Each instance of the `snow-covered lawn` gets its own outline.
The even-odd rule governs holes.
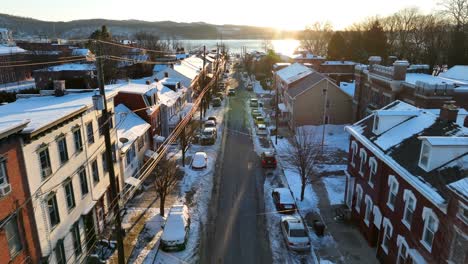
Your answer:
[[[259,81],[255,81],[251,84],[253,84],[253,87],[254,93],[259,94],[273,94],[273,91],[271,90],[267,90],[263,89],[263,88]]]
[[[329,200],[331,205],[344,204],[344,195],[345,191],[346,179],[344,176],[339,176],[337,177],[323,177],[322,180],[327,190]]]
[[[334,150],[339,149],[347,152],[349,148],[349,135],[344,129],[345,125],[333,125],[329,124],[325,126],[325,144],[326,150]],[[307,133],[311,135],[315,143],[320,143],[322,139],[323,131],[323,125],[317,126],[303,126],[302,128],[306,129]]]

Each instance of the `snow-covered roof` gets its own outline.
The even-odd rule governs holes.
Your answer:
[[[299,63],[295,63],[278,71],[277,70],[277,75],[284,81],[289,84],[310,74],[313,72],[311,69]]]
[[[437,76],[433,76],[428,74],[416,73],[408,73],[407,72],[405,81],[408,83],[415,85],[417,81],[420,81],[429,84],[452,84],[459,83],[459,82],[443,78]]]
[[[0,55],[5,55],[21,53],[25,53],[27,51],[21,48],[16,46],[12,46],[0,45]]]
[[[95,92],[86,92],[84,93],[70,93],[63,96],[42,96],[20,99],[12,103],[6,105],[0,106],[0,130],[3,130],[5,126],[10,126],[12,122],[30,121],[22,133],[32,133],[53,123],[74,114],[93,107],[92,96]],[[109,98],[116,96],[116,91],[106,90],[106,97]]]
[[[354,97],[355,87],[355,83],[354,81],[352,82],[340,82],[340,86],[339,86],[341,90],[352,97]]]
[[[351,61],[326,61],[321,64],[330,65],[355,65],[358,63]]]
[[[166,64],[156,64],[155,66],[154,64],[153,71],[153,72],[157,73],[163,70],[164,70],[170,66]]]
[[[458,193],[465,197],[468,197],[468,177],[466,177],[464,178],[459,180],[452,183],[448,185],[450,188],[454,190]]]
[[[8,120],[10,121],[0,122],[0,138],[4,136],[4,134],[10,134],[9,132],[20,128],[27,125],[30,121],[28,120]]]
[[[149,85],[145,84],[129,83],[123,83],[125,84],[120,84],[112,86],[113,89],[119,92],[146,95],[152,95],[158,91],[154,88],[157,88],[154,83]]]
[[[435,205],[441,208],[445,208],[447,199],[446,186],[461,179],[466,178],[466,173],[468,162],[461,162],[466,159],[467,153],[452,151],[457,154],[443,166],[427,171],[419,167],[419,160],[422,142],[426,140],[440,146],[449,147],[466,147],[468,140],[468,128],[461,126],[456,122],[449,122],[442,120],[431,110],[421,109],[400,101],[396,101],[351,126],[346,127],[347,131],[377,157],[385,163]],[[391,126],[387,130],[375,135],[373,131],[375,120],[374,116],[386,111],[399,112],[408,111],[409,115],[397,117],[393,115],[379,116],[379,127],[387,127],[384,122],[390,122]]]
[[[77,48],[72,50],[72,56],[87,56],[91,54],[89,53],[91,53],[89,49],[83,49]]]
[[[468,65],[456,65],[449,69],[445,72],[439,74],[440,77],[444,77],[444,78],[457,80],[461,81],[466,82],[468,83]]]
[[[63,71],[94,71],[96,70],[96,66],[94,64],[82,63],[84,64],[76,63],[67,63],[69,64],[65,64],[54,66],[52,66],[47,68],[36,70],[37,71],[52,71],[56,72]]]
[[[324,57],[312,54],[313,53],[308,53],[302,54],[304,53],[298,53],[300,54],[296,54],[292,56],[292,59],[325,59]]]
[[[150,127],[150,125],[136,114],[132,112],[129,108],[122,104],[120,104],[115,107],[115,118],[117,126],[118,146],[122,152],[126,152],[129,146],[131,146],[140,136],[144,135]],[[126,138],[128,141],[124,143],[119,140],[122,138]]]

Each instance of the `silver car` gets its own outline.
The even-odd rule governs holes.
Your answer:
[[[311,243],[306,228],[300,218],[295,216],[282,216],[280,224],[282,233],[288,248],[295,251],[306,251],[310,250]]]

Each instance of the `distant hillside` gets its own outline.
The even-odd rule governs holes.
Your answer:
[[[116,20],[96,19],[78,20],[66,22],[55,22],[45,21],[29,18],[0,14],[0,27],[4,27],[13,31],[15,38],[34,37],[41,36],[51,38],[79,38],[88,37],[91,33],[102,25],[106,25],[114,36],[129,37],[135,33],[143,31],[155,33],[162,38],[173,39],[215,39],[219,38],[228,39],[260,39],[293,38],[297,36],[297,31],[284,31],[280,32],[272,28],[247,26],[229,25],[214,25],[201,22],[191,23],[180,23],[169,21],[164,21],[152,22],[136,20]]]

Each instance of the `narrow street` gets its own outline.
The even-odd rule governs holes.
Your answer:
[[[236,72],[235,76],[240,84],[235,97],[230,97],[227,127],[225,135],[224,155],[218,161],[218,165],[216,170],[214,191],[210,207],[209,223],[204,227],[204,236],[202,240],[201,259],[200,263],[271,263],[272,259],[267,232],[265,226],[263,192],[264,175],[259,165],[259,159],[254,151],[252,141],[249,135],[245,103],[248,97],[247,93],[239,79],[240,75]]]

